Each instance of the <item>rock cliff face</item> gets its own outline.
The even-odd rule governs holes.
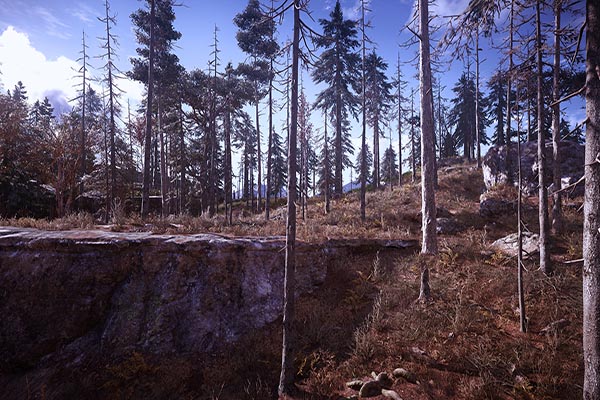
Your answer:
[[[584,174],[584,145],[569,141],[561,141],[559,146],[562,156],[561,171],[562,188],[577,181]],[[506,146],[495,146],[490,148],[483,160],[482,166],[485,186],[488,190],[495,185],[509,183],[507,172]],[[523,180],[523,192],[527,195],[537,195],[538,185],[537,142],[528,142],[521,145],[521,156]],[[552,152],[552,143],[546,143],[545,151],[546,157],[546,181],[549,186],[552,182],[552,165],[553,161]],[[514,142],[510,147],[509,162],[514,182],[517,178],[517,158],[516,145]],[[578,196],[583,194],[583,184],[579,184],[574,190],[567,191],[568,195]]]
[[[154,235],[147,233],[114,233],[99,231],[46,232],[18,228],[0,228],[0,371],[0,383],[9,383],[22,374],[60,364],[62,368],[78,369],[86,352],[121,354],[136,351],[163,356],[209,352],[277,319],[281,313],[284,254],[284,240],[280,238],[230,238],[214,235]],[[297,248],[297,272],[298,294],[308,293],[318,288],[326,278],[328,263],[357,249],[357,243],[331,242],[317,245],[300,244]],[[366,243],[361,242],[360,246],[379,246],[409,247],[417,244],[412,242]]]

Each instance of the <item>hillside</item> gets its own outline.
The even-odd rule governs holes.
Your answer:
[[[553,237],[552,252],[557,272],[550,278],[538,271],[535,257],[526,261],[525,281],[528,333],[520,333],[516,279],[516,259],[490,249],[491,242],[516,230],[516,214],[486,219],[479,215],[479,197],[484,189],[481,173],[472,165],[463,164],[440,169],[437,205],[452,223],[448,233],[439,235],[440,254],[437,259],[421,257],[417,251],[366,251],[330,263],[324,284],[312,295],[301,297],[297,305],[298,385],[302,392],[297,399],[348,399],[359,393],[347,388],[345,383],[355,379],[373,380],[369,375],[404,367],[408,378],[394,378],[392,388],[404,399],[559,399],[580,397],[583,372],[581,344],[582,324],[581,264],[563,262],[581,258],[582,215],[576,198],[565,205],[566,231],[559,237]],[[93,376],[117,399],[144,394],[146,398],[165,398],[157,393],[172,393],[180,398],[233,399],[274,399],[279,373],[281,333],[281,321],[276,321],[219,351],[193,361],[195,357],[175,354],[167,359],[134,351],[127,357],[108,359],[106,366],[79,372]],[[328,239],[420,239],[420,185],[407,184],[392,191],[369,192],[367,198],[367,222],[360,223],[358,196],[352,193],[332,203],[332,211],[325,216],[322,202],[310,200],[304,221],[299,210],[298,238],[305,242],[322,242]],[[284,234],[284,206],[274,210],[274,219],[268,223],[240,208],[235,210],[235,224],[228,228],[220,215],[214,218],[175,217],[144,224],[137,217],[123,217],[110,226],[97,225],[89,215],[79,214],[55,221],[3,220],[2,225],[18,225],[49,229],[103,229],[117,231],[151,231],[157,233],[191,233],[212,232],[230,236],[271,236]],[[424,262],[430,267],[433,301],[425,303],[416,302],[419,292],[419,269]],[[534,232],[537,228],[535,198],[528,198],[525,207],[525,225]],[[516,193],[511,188],[501,188],[496,194],[512,199]],[[147,392],[158,384],[163,390]]]

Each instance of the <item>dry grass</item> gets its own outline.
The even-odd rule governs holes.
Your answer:
[[[387,253],[365,255],[339,261],[339,265],[329,266],[327,281],[315,296],[303,298],[297,303],[298,379],[307,399],[335,398],[352,394],[344,386],[345,381],[402,366],[416,375],[420,386],[397,379],[393,388],[406,399],[557,399],[581,397],[582,366],[581,357],[581,270],[579,264],[564,265],[562,261],[581,258],[582,215],[576,206],[565,207],[565,231],[553,240],[553,260],[556,264],[556,274],[549,278],[540,273],[535,260],[526,261],[525,292],[529,333],[519,333],[518,299],[516,289],[516,260],[487,249],[492,240],[516,230],[515,214],[487,220],[478,215],[479,197],[483,189],[481,173],[470,164],[441,173],[436,199],[438,207],[448,210],[464,229],[459,234],[439,236],[440,255],[430,268],[433,301],[425,304],[416,302],[419,292],[419,255]],[[305,241],[317,241],[329,238],[374,238],[417,239],[420,235],[420,187],[408,184],[394,190],[367,193],[367,221],[360,222],[357,193],[332,201],[332,211],[325,215],[321,199],[310,199],[306,220],[298,219],[298,238]],[[197,381],[204,398],[272,399],[276,389],[279,365],[280,321],[260,332],[252,333],[239,343],[203,363]],[[267,223],[262,215],[255,215],[242,210],[235,212],[233,226],[226,226],[223,215],[194,217],[188,215],[143,221],[137,216],[128,216],[114,229],[177,233],[215,232],[229,235],[252,236],[284,235],[285,231],[285,208],[273,209],[273,220]],[[74,228],[89,229],[94,223],[90,216],[80,214],[55,221],[5,220],[0,223],[46,229]],[[136,355],[111,371],[120,381],[153,365]],[[526,199],[525,222],[532,231],[536,230],[536,199]],[[509,200],[517,198],[513,187],[494,188],[494,195]],[[569,320],[567,325],[543,331],[546,326],[561,319]]]

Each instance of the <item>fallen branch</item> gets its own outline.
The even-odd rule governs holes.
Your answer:
[[[577,259],[573,260],[563,261],[564,264],[571,264],[580,263],[584,262],[584,260],[582,257],[581,259]]]

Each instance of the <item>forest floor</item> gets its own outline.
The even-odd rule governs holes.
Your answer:
[[[581,398],[583,374],[582,347],[582,263],[564,263],[581,258],[583,218],[579,199],[566,200],[564,205],[565,227],[563,234],[552,236],[551,251],[555,273],[548,278],[539,269],[539,260],[534,256],[525,260],[524,282],[528,333],[520,333],[517,287],[517,259],[490,249],[492,241],[517,231],[516,212],[489,219],[479,216],[479,197],[484,190],[482,174],[471,163],[440,169],[436,205],[448,212],[458,228],[455,233],[438,235],[440,256],[425,258],[416,250],[357,256],[330,266],[327,281],[316,296],[301,299],[297,304],[297,356],[299,399],[346,399],[359,393],[346,387],[346,382],[356,379],[372,380],[371,374],[402,368],[409,372],[409,379],[393,378],[392,387],[404,400],[439,399],[554,399]],[[298,240],[313,242],[341,238],[420,239],[420,185],[408,183],[399,188],[370,192],[367,196],[367,221],[360,222],[358,194],[352,193],[331,203],[331,213],[325,214],[322,200],[310,199],[305,220],[298,214]],[[280,364],[281,320],[252,335],[205,362],[189,392],[191,398],[221,399],[267,399],[275,396]],[[190,233],[211,232],[235,236],[285,235],[285,204],[272,210],[273,221],[265,222],[263,216],[237,210],[233,227],[225,226],[223,217],[176,217],[143,223],[139,218],[123,217],[110,226],[97,226],[90,216],[76,215],[57,221],[3,220],[0,224],[28,226],[45,229],[96,228],[124,231],[152,230],[157,233]],[[420,269],[426,263],[430,270],[431,302],[418,302]],[[524,207],[524,226],[533,232],[537,231],[537,198],[527,198]],[[512,200],[516,199],[516,190],[505,188],[498,193]],[[179,374],[174,366],[169,373]]]

